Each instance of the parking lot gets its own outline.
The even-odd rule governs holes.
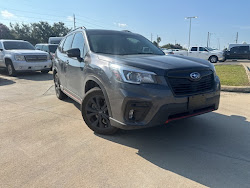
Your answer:
[[[200,187],[204,186],[213,187],[250,187],[250,94],[222,92],[219,110],[211,113],[170,123],[170,124],[148,129],[128,131],[119,131],[115,136],[106,136],[96,135],[87,127],[82,119],[79,105],[70,99],[63,101],[58,100],[54,93],[52,74],[31,73],[21,74],[16,77],[10,77],[1,69],[0,72],[0,187]]]

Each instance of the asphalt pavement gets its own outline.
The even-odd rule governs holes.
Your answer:
[[[58,100],[54,93],[52,74],[31,73],[21,74],[16,77],[8,77],[4,71],[0,70],[0,187],[204,187],[249,187],[250,181],[250,94],[222,92],[220,107],[217,111],[199,116],[174,122],[158,127],[146,129],[129,131],[119,131],[116,135],[110,136],[96,135],[87,127],[82,119],[78,104],[69,98],[64,101]]]

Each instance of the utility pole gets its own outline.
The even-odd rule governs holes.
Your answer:
[[[218,45],[219,51],[220,49],[220,39],[218,38],[217,37]]]
[[[76,28],[75,15],[74,13],[73,15],[74,26],[74,30]]]
[[[153,38],[153,34],[151,33],[151,43],[153,39],[152,38]]]
[[[207,47],[209,47],[210,34],[208,31],[207,42]]]
[[[188,49],[190,48],[190,44],[191,30],[191,20],[194,18],[199,18],[196,16],[192,16],[194,17],[187,17],[184,19],[189,19],[190,21],[189,32],[189,36]]]
[[[236,45],[238,42],[238,33],[237,31],[236,38]]]

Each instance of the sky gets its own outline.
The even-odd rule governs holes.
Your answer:
[[[236,42],[236,35],[238,31],[238,43],[246,42],[250,43],[250,0],[224,0],[207,0],[203,1],[197,0],[157,0],[153,1],[141,0],[128,0],[124,1],[112,0],[87,0],[72,0],[68,1],[62,0],[44,0],[40,1],[34,0],[0,0],[0,22],[8,26],[10,22],[13,23],[29,23],[41,21],[46,21],[52,23],[61,21],[71,28],[73,27],[73,14],[75,14],[76,22],[77,27],[82,26],[91,29],[129,30],[133,32],[141,34],[151,40],[151,34],[154,41],[158,35],[162,40],[160,45],[171,43],[179,43],[185,47],[188,47],[189,25],[189,21],[184,17],[197,16],[198,18],[192,20],[191,35],[191,45],[207,46],[208,31],[210,34],[210,47],[220,49],[224,49],[228,44]]]

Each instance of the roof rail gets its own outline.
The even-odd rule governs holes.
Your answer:
[[[132,33],[131,31],[127,30],[122,30],[123,32],[127,32]]]
[[[86,27],[82,26],[77,28],[76,28],[72,30],[71,31],[71,32],[79,29],[85,29],[86,31]]]

